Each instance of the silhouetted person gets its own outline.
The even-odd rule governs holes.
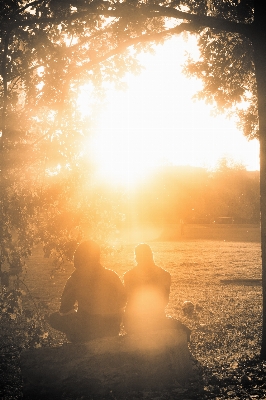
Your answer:
[[[137,264],[134,268],[128,271],[124,275],[124,283],[127,295],[127,303],[124,315],[124,326],[127,333],[143,333],[149,331],[164,329],[183,329],[187,334],[189,341],[190,330],[178,320],[170,317],[166,317],[165,312],[165,308],[169,301],[170,288],[171,284],[171,277],[170,273],[155,265],[151,248],[146,243],[141,243],[135,249],[135,257]]]
[[[110,336],[114,336],[119,334],[123,308],[126,303],[126,296],[124,287],[119,277],[114,271],[104,268],[100,263],[100,248],[96,243],[90,240],[84,242],[79,245],[74,255],[74,264],[75,270],[67,281],[62,294],[60,311],[49,316],[49,322],[52,327],[65,333],[70,341],[77,342],[82,342],[99,337]]]

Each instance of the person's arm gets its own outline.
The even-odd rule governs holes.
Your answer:
[[[130,275],[128,270],[123,276],[123,280],[124,286],[123,284],[127,298],[131,294],[133,286],[132,283],[132,277],[131,279]]]
[[[127,297],[125,288],[122,282],[118,276],[117,277],[117,290],[118,296],[117,294],[118,303],[118,307],[122,310],[125,306],[127,301]]]
[[[167,275],[165,275],[164,284],[164,298],[165,306],[167,305],[169,301],[170,291],[171,281],[171,277],[170,273],[167,273]]]
[[[122,311],[126,304],[127,298],[125,288],[120,278],[116,272],[114,271],[109,270],[109,282],[111,283],[113,290],[112,288],[113,294],[113,299],[115,300],[113,304],[115,306],[116,312],[118,312]]]
[[[67,315],[75,312],[76,294],[76,288],[75,281],[71,275],[70,277],[67,281],[63,291],[61,299],[61,303],[59,311],[60,315]]]

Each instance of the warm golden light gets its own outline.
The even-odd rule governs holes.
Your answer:
[[[162,299],[160,295],[158,294],[158,290],[151,288],[145,288],[145,290],[142,289],[135,293],[135,297],[132,300],[132,308],[130,311],[134,314],[139,315],[137,316],[145,315],[149,316],[158,314],[158,308],[159,310],[163,309],[162,306]]]
[[[126,80],[129,89],[125,91],[110,90],[93,139],[89,146],[98,166],[99,176],[109,182],[120,183],[129,187],[143,178],[156,167],[163,164],[201,166],[213,169],[221,158],[226,157],[243,164],[249,169],[259,169],[259,145],[257,141],[248,142],[241,132],[237,130],[235,122],[221,115],[215,117],[210,115],[210,109],[203,102],[193,101],[192,97],[201,86],[201,81],[188,79],[181,73],[186,51],[190,51],[196,56],[196,41],[192,36],[186,43],[181,37],[175,37],[156,49],[156,56],[144,53],[140,56],[141,62],[146,68],[140,76],[127,75]],[[86,113],[86,104],[81,98],[82,111]]]

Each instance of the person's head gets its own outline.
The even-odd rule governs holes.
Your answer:
[[[144,243],[140,243],[142,244],[137,245],[135,249],[135,258],[138,264],[149,264],[153,263],[153,254],[151,249],[150,246]]]
[[[85,268],[91,266],[97,265],[99,263],[100,259],[100,248],[98,244],[91,240],[89,240],[81,243],[76,250],[74,254],[74,267],[77,269]]]

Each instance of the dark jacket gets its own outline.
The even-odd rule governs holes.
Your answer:
[[[67,313],[74,309],[75,303],[78,303],[78,314],[83,315],[100,315],[104,316],[118,314],[125,305],[126,303],[126,296],[124,287],[118,275],[113,271],[105,268],[99,264],[92,270],[82,269],[78,269],[74,271],[67,281],[62,294],[60,312],[63,313]]]

